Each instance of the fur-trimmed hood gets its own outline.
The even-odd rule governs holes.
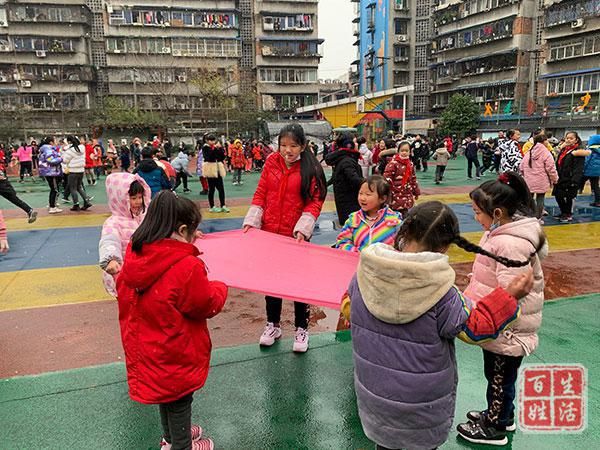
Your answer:
[[[409,323],[424,314],[444,296],[455,282],[455,272],[451,267],[447,256],[439,253],[426,252],[416,253],[403,253],[386,244],[376,243],[364,249],[361,254],[357,274],[357,281],[364,300],[365,305],[371,314],[386,323],[397,324]]]

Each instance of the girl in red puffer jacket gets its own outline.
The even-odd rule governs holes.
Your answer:
[[[417,180],[413,163],[410,160],[410,144],[407,142],[401,142],[399,146],[399,153],[386,165],[383,177],[390,183],[392,190],[392,200],[390,204],[392,209],[399,212],[404,216],[413,205],[420,195],[420,190]]]
[[[199,251],[192,243],[198,236],[197,228],[201,220],[200,212],[191,200],[178,197],[170,191],[162,191],[151,202],[144,220],[132,236],[117,283],[120,329],[125,354],[129,394],[133,400],[147,404],[158,404],[164,433],[161,450],[179,449],[212,450],[214,445],[211,439],[201,439],[202,429],[191,425],[193,393],[204,385],[208,374],[211,351],[211,342],[206,320],[221,312],[227,295],[227,287],[221,282],[208,280],[205,265],[198,257]]]
[[[311,151],[306,151],[307,141],[303,128],[295,123],[284,127],[279,134],[279,151],[270,155],[267,159],[249,210],[245,218],[243,225],[245,231],[252,227],[295,238],[299,241],[308,241],[312,234],[314,226],[320,214],[327,192],[325,176],[321,166]],[[280,324],[282,299],[266,296],[267,324],[260,340],[260,345],[271,346],[282,334]],[[295,322],[296,332],[293,350],[297,352],[305,352],[308,348],[308,337],[307,330],[309,314],[308,305],[295,301]]]

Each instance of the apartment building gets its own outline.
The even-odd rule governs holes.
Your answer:
[[[89,109],[91,100],[90,95],[94,78],[94,70],[90,63],[89,52],[90,12],[84,0],[65,0],[58,4],[40,1],[14,0],[1,0],[0,5],[0,111],[4,112],[5,119],[12,116],[16,121],[35,120],[51,128],[59,129],[77,113]]]
[[[104,105],[107,98],[116,99],[126,107],[159,112],[167,115],[177,126],[198,128],[222,128],[228,110],[261,108],[279,112],[292,112],[297,107],[317,103],[319,95],[317,72],[320,57],[317,14],[318,0],[172,0],[167,3],[155,0],[62,0],[58,3],[28,0],[0,0],[0,110],[23,112],[47,113],[49,120],[35,123],[52,124],[57,130],[85,126],[96,105]],[[74,121],[67,120],[71,111],[75,117]]]
[[[318,37],[318,20],[317,16],[318,0],[255,0],[254,5],[256,48],[257,93],[260,106],[263,110],[281,112],[294,112],[296,108],[313,105],[319,102],[318,66],[321,56],[320,45],[324,41]]]
[[[600,128],[600,0],[565,0],[560,2],[545,0],[541,14],[544,21],[541,50],[543,63],[540,68],[540,74],[537,86],[538,97],[542,105],[542,115],[546,126],[560,133],[568,129],[576,129],[585,139],[590,134],[595,134]]]
[[[214,88],[235,98],[239,91],[239,62],[241,55],[241,44],[239,36],[240,16],[235,0],[205,2],[178,0],[170,1],[166,7],[163,2],[143,0],[105,0],[102,15],[102,29],[93,37],[104,44],[104,53],[100,49],[92,55],[94,64],[98,66],[101,73],[98,95],[116,97],[129,107],[166,112],[175,117],[179,115],[183,119],[200,117],[203,125],[214,125],[215,116],[207,113],[210,109],[221,108],[222,96]],[[199,81],[204,77],[213,77],[218,74],[222,82],[216,86],[207,87]]]
[[[354,44],[357,48],[357,57],[353,64],[357,66],[356,93],[360,95],[408,85],[414,85],[414,94],[409,97],[407,106],[408,114],[421,115],[429,111],[429,90],[428,59],[430,44],[432,1],[390,0],[379,1],[369,0],[352,0],[355,4],[354,33],[356,40]],[[395,109],[401,107],[395,98],[390,106]]]
[[[447,105],[450,97],[456,93],[466,93],[472,95],[483,112],[486,104],[493,107],[493,115],[503,114],[508,116],[531,109],[533,79],[535,72],[532,68],[536,54],[536,39],[534,28],[537,11],[536,0],[469,0],[463,1],[444,0],[436,7],[433,15],[432,60],[433,89],[432,94],[432,110],[439,111]]]

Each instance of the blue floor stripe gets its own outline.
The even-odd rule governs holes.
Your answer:
[[[98,243],[102,227],[82,227],[80,228],[70,228],[9,232],[11,251],[6,255],[0,255],[0,272],[7,272],[58,267],[69,267],[83,265],[92,265],[98,263]],[[320,245],[332,245],[335,241],[339,230],[334,229],[337,217],[335,213],[328,212],[321,215],[311,242]],[[574,223],[582,223],[600,221],[600,208],[589,207],[591,196],[583,196],[578,198]],[[467,204],[451,204],[452,208],[458,216],[462,232],[481,231],[481,226],[474,220],[471,206]],[[243,219],[239,218],[205,220],[201,225],[202,232],[208,233],[232,230],[241,228]],[[551,216],[559,211],[553,198],[546,201],[546,207],[551,215],[544,219],[546,225],[557,225],[558,221]]]

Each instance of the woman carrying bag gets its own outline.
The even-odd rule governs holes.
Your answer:
[[[205,144],[202,148],[203,159],[202,170],[203,176],[207,178],[209,189],[208,196],[210,208],[209,211],[215,213],[224,212],[229,214],[230,210],[225,204],[225,193],[223,180],[226,174],[226,171],[224,163],[225,159],[225,152],[222,146],[218,144],[214,135],[210,134],[206,136]],[[214,200],[215,189],[219,194],[220,207],[215,207]]]

